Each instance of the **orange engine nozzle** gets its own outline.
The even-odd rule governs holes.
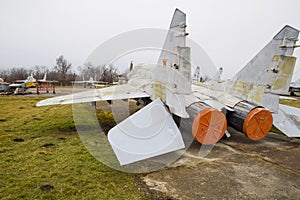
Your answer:
[[[249,139],[254,140],[259,140],[263,138],[267,135],[271,128],[272,127],[273,119],[272,115],[270,111],[265,109],[266,108],[255,108],[249,112],[244,121],[243,126],[243,131]]]
[[[214,144],[222,138],[226,130],[227,126],[227,121],[225,115],[221,112],[220,111],[213,108],[206,108],[202,110],[201,110],[195,118],[192,124],[192,133],[195,139],[202,144]]]
[[[272,127],[273,119],[272,115],[270,111],[253,103],[252,103],[245,101],[241,101],[234,106],[234,111],[230,111],[227,113],[227,117],[228,125],[245,134],[249,139],[254,140],[259,140],[263,138],[267,135],[271,128]]]

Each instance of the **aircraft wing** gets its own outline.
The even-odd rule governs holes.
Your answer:
[[[279,104],[279,110],[277,114],[273,114],[273,123],[275,126],[277,128],[289,137],[300,137],[300,109],[298,108],[293,107],[285,105]]]
[[[19,87],[23,84],[16,83],[12,83],[14,84],[10,84],[9,86],[14,88]]]
[[[126,85],[119,85],[106,88],[91,90],[84,92],[76,93],[68,95],[60,96],[47,99],[41,101],[37,103],[37,106],[43,106],[52,105],[65,104],[82,103],[98,101],[112,100],[121,99],[138,98],[145,97],[149,97],[150,95],[141,89],[138,88],[128,84],[124,84]]]
[[[58,81],[52,80],[54,81],[46,80],[39,80],[36,82],[41,83],[58,83]]]
[[[88,81],[72,81],[73,84],[77,84],[86,83]]]

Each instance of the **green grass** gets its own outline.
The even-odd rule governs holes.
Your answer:
[[[112,199],[144,199],[151,198],[140,192],[135,181],[135,175],[114,170],[106,166],[94,158],[86,149],[82,143],[76,131],[72,114],[72,108],[70,105],[58,106],[36,107],[35,104],[46,97],[29,97],[25,96],[13,97],[2,96],[0,102],[0,199]],[[100,118],[102,123],[108,127],[114,125],[111,114],[100,110],[96,112]],[[300,100],[295,101],[281,100],[281,103],[298,107],[300,107]],[[51,185],[54,189],[42,190],[40,186]],[[277,131],[273,127],[272,131]],[[21,142],[14,141],[19,139]]]
[[[0,97],[0,188],[0,199],[110,199],[146,199],[147,197],[139,191],[134,179],[135,175],[114,170],[106,166],[90,155],[81,142],[75,129],[72,113],[72,108],[70,105],[60,106],[36,107],[35,104],[44,97],[24,97]],[[40,188],[44,185],[50,185],[54,188],[49,187],[45,191]],[[16,138],[22,142],[15,142]]]
[[[295,107],[300,108],[300,99],[296,100],[280,100],[280,103],[286,105],[292,106]]]

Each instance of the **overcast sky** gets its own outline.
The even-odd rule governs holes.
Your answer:
[[[73,64],[74,68],[82,64],[92,51],[98,46],[112,37],[121,33],[141,28],[168,28],[172,16],[176,7],[187,13],[187,30],[189,37],[200,45],[208,54],[216,66],[224,68],[224,77],[229,78],[240,69],[262,48],[268,43],[271,39],[284,25],[288,24],[296,28],[300,29],[300,0],[229,0],[223,1],[212,0],[202,1],[154,0],[148,1],[138,0],[108,1],[92,0],[79,1],[73,0],[0,0],[0,68],[6,68],[14,66],[32,67],[36,65],[54,66],[56,57],[62,55]],[[296,74],[300,78],[300,60],[296,65]],[[300,48],[295,51],[295,56],[300,57]]]

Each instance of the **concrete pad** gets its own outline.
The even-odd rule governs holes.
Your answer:
[[[204,158],[199,158],[199,151],[201,144],[194,142],[182,158],[166,169],[146,175],[142,179],[150,189],[162,192],[167,196],[174,199],[298,199],[300,195],[300,162],[299,158],[300,148],[300,139],[289,139],[282,135],[271,133],[265,138],[259,141],[251,141],[241,133],[232,131],[233,133],[231,138],[224,139],[217,143],[210,153]]]

